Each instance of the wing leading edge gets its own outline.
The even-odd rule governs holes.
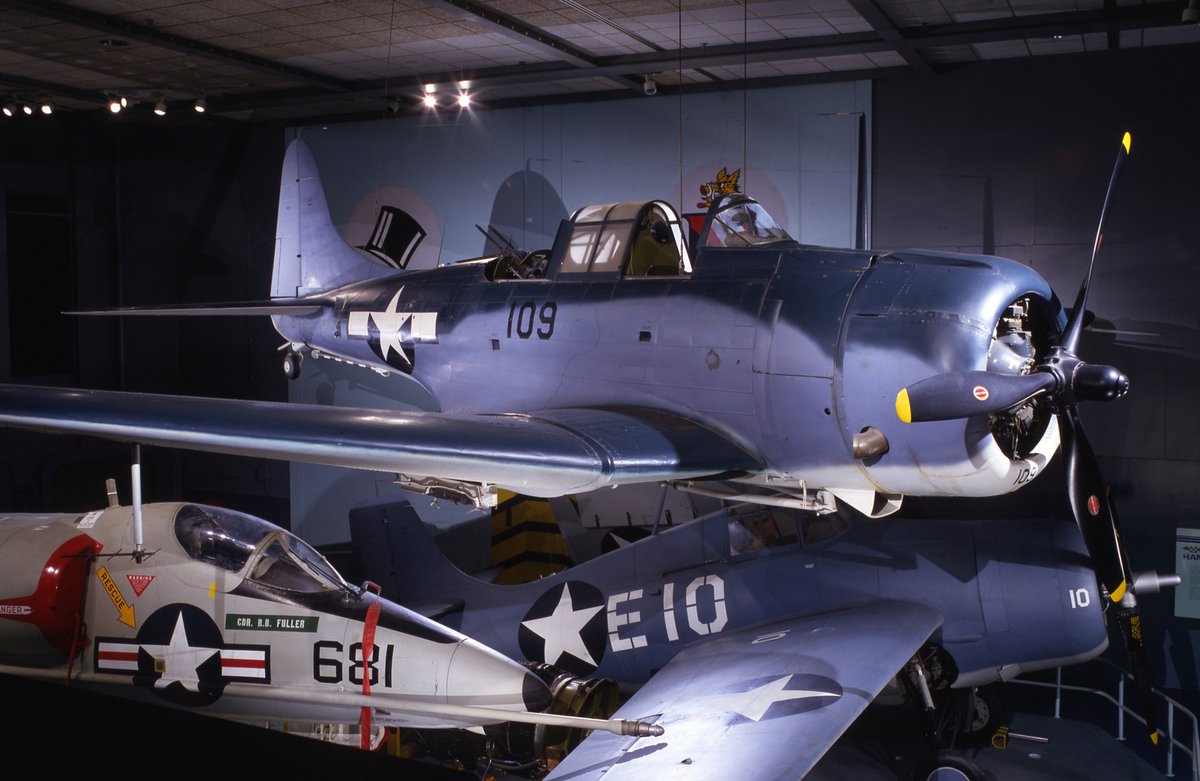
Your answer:
[[[762,462],[723,435],[683,416],[645,408],[567,409],[517,415],[457,415],[73,389],[0,385],[0,426],[96,436],[109,439],[220,453],[297,461],[489,485],[532,496],[556,496],[625,483],[655,482],[758,471]]]
[[[941,614],[925,605],[900,602],[877,602],[848,609],[758,627],[689,646],[657,673],[613,717],[638,718],[663,726],[664,736],[635,739],[597,732],[586,739],[547,777],[547,781],[618,781],[674,777],[683,766],[690,781],[796,779],[808,773],[828,749],[942,623]]]

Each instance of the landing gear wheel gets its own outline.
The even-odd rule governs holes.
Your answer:
[[[913,772],[913,781],[983,781],[986,777],[981,769],[973,762],[961,754],[950,750],[943,750],[919,764]]]
[[[1005,722],[1005,708],[995,687],[986,687],[971,690],[966,693],[967,700],[960,733],[960,740],[967,745],[976,746],[983,746],[988,744],[995,733]]]
[[[302,360],[302,354],[291,350],[285,352],[282,364],[283,371],[288,380],[296,380],[300,375]]]

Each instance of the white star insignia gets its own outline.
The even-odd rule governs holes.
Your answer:
[[[219,649],[194,647],[190,646],[187,636],[182,611],[178,616],[169,644],[157,645],[142,644],[142,648],[155,658],[162,661],[165,668],[160,678],[155,683],[155,688],[164,688],[174,682],[180,683],[189,691],[198,692],[199,676],[199,667],[219,653]]]
[[[595,615],[603,609],[602,605],[573,610],[569,584],[565,584],[559,601],[551,615],[541,618],[524,620],[521,624],[535,634],[543,638],[545,642],[543,658],[547,664],[556,665],[563,654],[569,654],[595,667],[599,665],[587,649],[582,636],[582,629]]]
[[[409,327],[408,339],[412,344],[436,341],[437,312],[399,312],[399,303],[404,290],[403,285],[395,293],[383,311],[371,311],[359,310],[350,312],[348,318],[348,334],[353,337],[370,338],[372,325],[379,334],[379,352],[386,362],[394,350],[405,364],[411,367],[413,362],[404,350],[403,328]]]
[[[776,703],[793,700],[823,697],[840,698],[840,693],[817,690],[788,690],[784,688],[792,678],[790,674],[777,679],[745,692],[715,695],[705,698],[705,710],[711,712],[734,712],[752,721],[758,722],[763,718],[770,707]]]
[[[411,318],[411,313],[397,313],[398,303],[403,291],[402,287],[397,290],[384,312],[371,312],[370,317],[380,334],[380,346],[384,361],[388,359],[391,350],[395,350],[406,363],[412,365],[404,352],[400,337],[400,332],[403,327]]]

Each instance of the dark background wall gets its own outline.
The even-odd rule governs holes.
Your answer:
[[[1118,365],[1132,377],[1133,389],[1127,398],[1109,405],[1092,404],[1081,412],[1119,506],[1135,569],[1173,570],[1176,527],[1200,527],[1200,415],[1200,270],[1200,98],[1194,47],[985,64],[925,79],[893,80],[874,84],[872,245],[880,249],[915,246],[1002,254],[1031,264],[1069,299],[1083,276],[1107,179],[1122,131],[1133,131],[1133,154],[1111,214],[1089,306],[1098,321],[1082,342],[1085,359]],[[0,380],[264,399],[286,399],[286,386],[274,355],[280,339],[263,319],[55,320],[61,308],[260,298],[268,290],[283,131],[221,125],[167,126],[115,117],[62,116],[0,125],[0,310]],[[0,509],[81,509],[101,504],[103,476],[124,476],[129,452],[122,446],[6,431],[0,438]],[[146,453],[147,500],[186,498],[224,503],[286,524],[289,473],[285,464],[151,450]],[[61,208],[73,233],[65,272],[50,273],[55,299],[40,307],[8,289],[16,265],[41,262],[22,237],[8,241],[15,211]],[[1197,687],[1197,620],[1174,618],[1172,596],[1144,599],[1153,677],[1169,686]],[[1061,475],[1053,469],[1033,486],[1008,500],[947,505],[912,503],[912,510],[970,515],[1064,512]],[[67,330],[45,342],[66,355],[32,374],[14,371],[14,348],[52,327]],[[50,214],[47,224],[63,226],[62,215]]]
[[[1112,489],[1134,570],[1175,571],[1175,528],[1200,526],[1200,245],[1200,83],[1193,77],[1199,60],[1194,46],[1003,63],[964,69],[929,80],[886,81],[875,84],[873,247],[917,246],[1004,255],[1028,263],[1048,279],[1069,307],[1085,272],[1105,191],[1123,131],[1132,131],[1132,153],[1109,213],[1088,306],[1097,319],[1082,341],[1083,360],[1117,365],[1131,377],[1131,394],[1115,403],[1082,406],[1081,414]],[[1169,593],[1142,599],[1153,678],[1169,685],[1196,689],[1200,620],[1173,617],[1175,598]],[[1061,474],[1055,470],[1007,502],[956,503],[954,513],[1067,511]]]
[[[0,321],[0,378],[17,382],[245,398],[286,399],[286,382],[272,357],[280,341],[265,318],[129,319],[63,317],[61,311],[137,304],[260,299],[269,288],[283,131],[208,123],[189,125],[157,123],[134,117],[84,116],[60,113],[52,117],[15,118],[0,125]],[[7,510],[78,509],[97,506],[104,500],[103,478],[116,476],[127,501],[128,448],[81,438],[39,436],[10,430],[1,437],[0,505]],[[287,465],[149,449],[145,450],[146,499],[203,498],[283,521],[287,506]]]

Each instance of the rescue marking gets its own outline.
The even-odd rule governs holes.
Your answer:
[[[97,576],[103,585],[110,599],[119,613],[119,622],[136,629],[135,612],[133,606],[125,599],[118,586],[105,567],[101,566],[97,572]]]
[[[987,388],[983,386],[975,386],[973,390],[973,394],[976,399],[980,401],[985,401],[989,398],[990,394]]]

